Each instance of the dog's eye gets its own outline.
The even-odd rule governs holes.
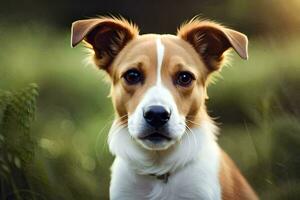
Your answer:
[[[129,85],[132,85],[137,84],[141,82],[142,82],[143,78],[142,74],[141,73],[141,72],[136,69],[131,69],[129,70],[123,74],[123,77]]]
[[[193,80],[195,80],[195,79],[194,75],[189,72],[183,71],[184,72],[179,72],[177,75],[176,80],[176,84],[182,86],[182,87],[186,87],[190,86]]]

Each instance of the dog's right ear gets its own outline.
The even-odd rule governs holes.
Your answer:
[[[99,68],[104,70],[109,71],[109,67],[114,59],[117,55],[124,47],[128,42],[139,35],[139,31],[137,27],[124,19],[111,18],[106,17],[91,19],[83,20],[79,20],[72,23],[71,38],[71,44],[73,48],[83,40],[87,43],[87,47],[93,49],[94,53],[94,60],[96,64]]]

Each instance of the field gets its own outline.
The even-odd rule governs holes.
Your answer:
[[[31,127],[31,137],[35,143],[34,156],[28,165],[24,167],[24,177],[30,184],[28,191],[18,187],[13,188],[15,193],[28,195],[29,199],[107,199],[110,175],[109,168],[113,159],[109,152],[106,144],[107,132],[114,117],[111,103],[108,97],[109,87],[103,80],[104,74],[84,61],[86,54],[83,47],[72,49],[70,45],[70,33],[53,29],[43,25],[32,24],[27,26],[15,27],[5,27],[5,31],[0,32],[1,41],[0,62],[0,89],[4,91],[15,91],[23,88],[32,83],[36,83],[39,88],[39,95],[37,101],[36,117]],[[299,199],[300,195],[300,118],[300,56],[300,40],[296,35],[287,37],[275,36],[256,38],[250,38],[249,61],[240,60],[232,51],[231,65],[224,67],[221,73],[215,76],[215,81],[210,86],[208,90],[209,99],[207,103],[210,115],[215,118],[221,129],[219,143],[235,161],[262,199]],[[19,181],[12,178],[1,182],[1,185]]]

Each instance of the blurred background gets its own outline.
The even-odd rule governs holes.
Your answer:
[[[87,66],[83,61],[86,56],[83,46],[75,49],[70,48],[70,25],[75,20],[109,14],[120,15],[137,23],[143,33],[175,33],[180,24],[196,15],[215,20],[248,35],[250,41],[248,61],[243,61],[233,53],[231,66],[223,68],[215,84],[210,85],[208,92],[210,98],[207,102],[210,115],[214,118],[221,128],[219,143],[233,159],[262,199],[300,199],[300,37],[300,0],[254,0],[250,1],[230,0],[184,0],[145,1],[133,0],[118,1],[114,0],[90,0],[82,1],[74,0],[30,1],[11,0],[1,2],[0,13],[0,182],[0,199],[38,199],[61,200],[107,199],[110,175],[109,168],[113,160],[106,143],[108,130],[113,119],[113,109],[108,96],[109,86],[103,80],[103,74],[93,66]]]

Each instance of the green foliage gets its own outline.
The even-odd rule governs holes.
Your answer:
[[[16,92],[1,91],[0,94],[0,167],[0,172],[1,188],[0,186],[1,199],[20,199],[21,197],[22,190],[31,188],[26,177],[26,167],[32,160],[34,152],[34,142],[30,135],[30,126],[34,118],[36,103],[36,98],[38,94],[37,84],[31,84],[23,90]]]
[[[6,47],[5,51],[0,51],[0,85],[2,89],[8,90],[19,87],[30,82],[36,82],[39,86],[39,100],[37,106],[36,119],[31,128],[31,137],[35,141],[34,158],[31,153],[25,169],[15,180],[31,194],[30,198],[54,200],[108,199],[108,191],[110,175],[109,168],[113,159],[108,150],[106,142],[108,130],[113,119],[113,109],[108,96],[110,87],[102,80],[103,75],[98,69],[91,67],[85,67],[82,61],[86,57],[81,48],[71,49],[69,43],[69,34],[65,32],[57,32],[49,27],[32,25],[20,26],[16,28],[7,28],[6,32],[2,34],[2,45]],[[241,61],[237,56],[233,57],[232,66],[224,68],[221,73],[222,77],[208,88],[208,94],[210,98],[207,102],[209,113],[219,124],[221,132],[219,142],[222,147],[233,159],[258,193],[262,199],[299,199],[300,184],[299,157],[300,109],[299,105],[300,99],[300,62],[299,58],[300,46],[300,41],[298,37],[289,36],[285,38],[250,38],[249,61]],[[13,92],[1,92],[1,104],[0,120],[3,120],[3,108],[7,106]],[[12,138],[12,145],[17,145],[18,138]],[[28,180],[25,184],[19,180]],[[17,132],[13,134],[23,134],[23,132]],[[16,121],[22,122],[16,116]]]

